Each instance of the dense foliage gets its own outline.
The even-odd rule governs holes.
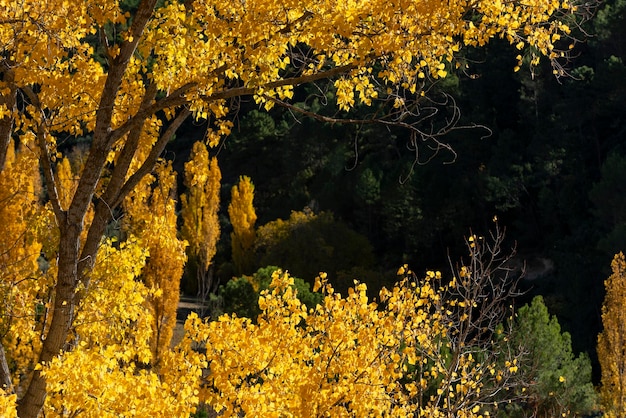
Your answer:
[[[601,380],[596,352],[596,336],[601,329],[600,309],[611,258],[624,247],[624,222],[625,122],[621,111],[626,105],[626,54],[625,37],[626,2],[619,0],[605,1],[596,14],[581,30],[593,35],[585,44],[574,47],[576,57],[567,68],[570,77],[556,79],[548,63],[538,65],[531,71],[511,72],[519,54],[526,60],[531,58],[526,50],[521,51],[501,41],[491,42],[486,48],[461,51],[469,67],[449,71],[448,76],[428,91],[443,106],[437,107],[439,116],[452,117],[458,114],[460,126],[482,126],[450,132],[445,138],[456,153],[440,147],[435,154],[426,148],[413,149],[410,135],[397,128],[367,124],[355,126],[314,120],[275,109],[266,114],[243,102],[238,121],[220,153],[226,181],[244,173],[252,177],[256,185],[255,203],[260,225],[289,217],[291,211],[311,207],[315,213],[331,212],[335,219],[368,238],[374,250],[377,270],[390,271],[400,262],[409,262],[415,269],[444,268],[465,251],[458,243],[469,227],[485,232],[494,214],[507,226],[508,237],[517,242],[519,266],[526,262],[528,279],[520,283],[527,292],[520,303],[530,302],[535,295],[543,295],[546,304],[571,336],[574,352],[588,352],[594,367],[594,382]],[[304,108],[331,118],[335,112],[321,106],[335,101],[332,91],[296,88],[294,98]],[[358,120],[375,112],[371,107],[357,107],[352,114]],[[357,275],[374,288],[378,279]],[[282,158],[275,158],[274,149],[280,149]]]
[[[622,219],[600,207],[617,183],[620,159],[604,160],[609,153],[620,154],[621,123],[614,113],[622,98],[606,80],[621,80],[623,48],[611,41],[621,29],[622,0],[611,3],[597,15],[598,54],[572,70],[562,66],[576,51],[576,38],[593,5],[566,1],[289,1],[131,0],[82,1],[0,0],[0,368],[0,409],[6,416],[188,416],[202,406],[226,415],[373,416],[477,417],[507,412],[505,405],[518,396],[524,351],[508,344],[515,333],[507,327],[515,259],[502,256],[503,237],[498,231],[492,240],[471,234],[465,243],[470,256],[448,275],[424,268],[427,256],[445,253],[451,236],[462,237],[470,224],[485,230],[495,212],[518,231],[521,244],[557,266],[558,275],[541,282],[558,288],[573,269],[572,301],[580,300],[586,289],[576,274],[597,273],[602,255],[621,242]],[[258,310],[247,318],[228,313],[210,321],[191,315],[180,344],[171,344],[179,283],[188,254],[202,301],[227,271],[248,274],[270,262],[292,269],[322,292],[303,305],[290,275],[276,271],[268,288],[253,288]],[[217,217],[220,169],[209,153],[219,149],[225,189],[231,191],[229,219]],[[566,354],[548,372],[568,380],[568,338],[550,326]],[[381,287],[391,267],[410,261],[427,274],[415,274],[402,266],[399,283]],[[464,126],[481,123],[491,142],[466,141]],[[334,270],[315,279],[319,268],[301,260],[318,256]],[[563,91],[548,77],[568,74],[574,75]],[[184,206],[177,206],[176,170],[185,188]],[[557,312],[568,313],[559,302],[570,294],[549,292]],[[207,149],[198,144],[198,124],[204,124]],[[222,229],[231,231],[229,245],[216,243]],[[579,95],[584,84],[607,97]],[[441,172],[441,157],[459,156]],[[594,181],[595,213],[586,192]],[[374,301],[365,292],[382,287]],[[558,396],[575,406],[567,390]],[[299,231],[312,240],[306,249]],[[458,107],[472,109],[464,120]],[[576,387],[586,394],[586,378]]]
[[[550,315],[541,296],[536,296],[530,305],[525,305],[519,309],[516,315],[512,340],[514,346],[522,347],[524,354],[519,362],[520,380],[524,383],[516,388],[520,401],[506,407],[507,417],[524,417],[529,415],[546,418],[572,415],[577,416],[586,414],[596,406],[596,395],[591,380],[591,364],[587,355],[574,356],[569,333],[561,331],[557,318]]]

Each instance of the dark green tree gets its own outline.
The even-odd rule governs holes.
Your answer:
[[[591,380],[591,362],[585,353],[575,356],[572,350],[570,334],[562,331],[556,317],[549,314],[541,296],[536,296],[530,305],[526,305],[519,309],[513,327],[512,347],[518,347],[524,354],[517,365],[521,385],[515,389],[522,402],[510,405],[500,414],[504,417],[528,417],[547,418],[563,416],[577,416],[590,413],[595,406],[596,396]]]

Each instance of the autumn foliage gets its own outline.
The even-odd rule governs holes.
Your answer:
[[[19,377],[25,374],[36,364],[36,355],[41,348],[41,336],[45,329],[44,325],[47,319],[44,314],[50,299],[51,276],[42,272],[37,261],[42,248],[39,228],[44,224],[41,213],[42,208],[39,202],[39,175],[37,171],[36,155],[28,149],[25,145],[16,150],[11,140],[7,154],[4,169],[0,174],[0,255],[0,291],[2,295],[2,303],[0,307],[0,334],[2,338],[2,345],[0,353],[12,367],[10,371],[5,363],[6,372],[12,372],[9,376],[3,375],[0,381],[4,391],[10,395],[25,382]]]
[[[284,411],[304,411],[302,401],[310,402],[309,413],[404,414],[478,416],[483,408],[474,395],[488,376],[507,376],[489,371],[492,364],[463,349],[452,361],[441,359],[451,340],[443,293],[454,283],[407,281],[381,296],[377,306],[368,300],[361,285],[342,298],[322,282],[326,302],[312,311],[303,311],[285,276],[277,276],[274,290],[264,296],[259,328],[229,316],[208,324],[189,320],[187,342],[173,350],[169,345],[179,279],[185,259],[185,243],[177,236],[173,172],[160,156],[188,117],[210,121],[205,142],[214,147],[233,128],[230,111],[238,97],[248,96],[265,108],[289,105],[295,86],[330,78],[340,110],[381,100],[394,112],[419,114],[420,101],[432,83],[465,62],[455,57],[463,46],[481,46],[499,36],[521,49],[530,46],[533,66],[541,54],[551,59],[558,74],[560,58],[567,58],[567,41],[562,51],[557,46],[570,32],[567,21],[575,19],[576,6],[566,1],[438,1],[403,2],[303,1],[142,1],[0,0],[0,279],[1,305],[0,376],[2,413],[23,417],[52,416],[188,416],[203,401],[226,414],[265,407],[277,416]],[[243,208],[231,216],[238,246],[234,252],[238,268],[245,272],[254,223],[251,182],[243,180],[233,197]],[[72,162],[65,141],[82,137],[89,143],[83,160]],[[251,347],[274,347],[242,360],[233,350],[239,338]],[[425,140],[438,136],[404,121],[402,126]],[[296,388],[296,382],[304,383],[291,403],[279,388]],[[417,366],[422,378],[401,381],[407,370]],[[229,333],[220,341],[209,340],[211,331]],[[307,376],[285,369],[295,363]],[[357,363],[356,353],[361,353],[366,363]],[[356,364],[366,368],[367,373],[356,372]],[[264,406],[254,403],[266,395]],[[473,300],[461,300],[468,308]]]
[[[250,273],[253,267],[254,257],[254,248],[256,237],[255,223],[257,218],[253,203],[254,197],[254,186],[249,176],[242,176],[237,185],[233,186],[231,193],[231,201],[228,207],[228,211],[233,229],[231,236],[232,258],[237,273]]]
[[[605,408],[605,412],[608,417],[618,417],[626,415],[626,354],[623,349],[626,345],[626,338],[624,302],[626,301],[626,261],[623,252],[615,255],[611,264],[612,274],[605,282],[606,294],[602,310],[602,321],[604,329],[598,337],[598,355],[602,369],[601,393],[602,401]]]
[[[209,159],[209,153],[204,143],[197,141],[193,146],[189,161],[185,165],[185,184],[188,190],[185,194],[181,195],[182,210],[181,211],[182,223],[181,236],[188,241],[189,246],[188,250],[195,268],[198,287],[198,294],[204,298],[212,288],[209,269],[216,251],[217,243],[221,234],[218,216],[220,204],[221,173],[216,157]]]
[[[488,409],[483,406],[488,398],[497,405],[499,400],[487,389],[490,381],[506,380],[513,371],[511,367],[498,368],[496,364],[481,357],[479,347],[470,347],[458,352],[453,347],[454,335],[449,332],[460,325],[459,319],[449,310],[459,303],[464,305],[472,302],[443,298],[455,284],[454,280],[445,284],[439,272],[431,272],[423,279],[418,279],[409,271],[401,269],[401,281],[392,289],[382,291],[376,301],[369,298],[364,284],[356,283],[345,296],[336,293],[321,275],[314,290],[321,290],[324,296],[323,302],[309,309],[299,301],[293,287],[293,279],[279,271],[274,274],[270,290],[263,291],[259,300],[260,314],[255,324],[248,318],[226,315],[206,324],[192,314],[186,324],[186,344],[205,349],[210,370],[200,397],[225,416],[251,415],[258,416],[378,416],[479,417]],[[454,358],[446,357],[445,351],[460,354]]]

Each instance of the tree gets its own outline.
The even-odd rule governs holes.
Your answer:
[[[188,117],[212,120],[206,141],[213,146],[233,126],[228,117],[229,100],[248,95],[267,108],[277,103],[286,106],[295,85],[332,78],[340,109],[347,110],[358,100],[366,104],[376,99],[396,106],[388,118],[378,118],[381,123],[402,125],[415,134],[415,140],[435,140],[446,131],[419,129],[419,101],[433,80],[445,76],[447,62],[454,63],[454,54],[464,45],[479,46],[500,35],[521,48],[527,44],[554,61],[561,55],[555,45],[559,37],[570,32],[566,22],[576,9],[569,3],[534,1],[494,3],[490,1],[444,3],[433,0],[415,3],[372,2],[366,10],[354,2],[234,2],[142,0],[138,2],[106,1],[65,2],[30,0],[0,3],[0,170],[6,170],[11,140],[35,148],[43,174],[50,217],[58,230],[55,259],[49,289],[52,298],[38,301],[51,306],[34,362],[40,365],[54,363],[64,348],[72,347],[79,359],[81,338],[74,333],[77,314],[89,292],[107,228],[127,196],[154,167],[165,146]],[[81,136],[90,138],[90,148],[69,206],[61,205],[55,168],[64,138]],[[18,416],[31,418],[40,414],[46,398],[46,371],[37,367],[27,371],[25,387],[18,399]],[[85,221],[91,203],[95,208],[92,222]]]
[[[602,309],[602,322],[605,329],[598,335],[598,355],[600,362],[602,375],[601,382],[601,400],[607,416],[612,417],[624,416],[626,412],[626,354],[623,349],[626,345],[625,313],[623,307],[626,300],[626,261],[623,252],[615,255],[611,264],[612,274],[605,282],[606,294]]]
[[[242,176],[237,185],[233,186],[231,193],[231,202],[228,207],[228,211],[233,230],[231,237],[232,256],[235,269],[237,273],[250,273],[254,266],[254,246],[256,238],[255,224],[257,217],[253,204],[254,194],[254,186],[250,178],[246,176]]]
[[[350,229],[346,224],[335,220],[331,213],[325,212],[314,214],[309,208],[302,211],[293,211],[287,220],[278,219],[270,222],[258,228],[255,249],[261,265],[278,265],[311,283],[320,271],[326,271],[335,290],[345,292],[352,284],[352,280],[356,277],[350,277],[348,283],[339,284],[338,277],[349,275],[351,269],[360,268],[364,269],[373,268],[375,264],[372,247],[367,238]],[[361,277],[361,281],[365,281],[365,277]],[[365,283],[369,286],[374,283]],[[306,258],[301,256],[307,254]]]
[[[520,358],[519,365],[520,384],[517,390],[519,401],[505,409],[508,417],[527,416],[538,417],[577,416],[590,413],[595,406],[595,392],[591,379],[591,366],[588,356],[582,354],[576,357],[572,352],[570,333],[562,332],[556,317],[550,315],[541,296],[536,296],[530,305],[524,305],[517,313],[511,339],[513,347],[519,347],[523,354]]]
[[[299,300],[293,278],[279,270],[274,272],[269,289],[262,291],[258,301],[260,312],[256,320],[227,314],[207,323],[192,315],[186,324],[185,344],[206,350],[210,370],[200,395],[220,414],[263,416],[289,415],[307,417],[330,416],[407,416],[475,418],[488,415],[511,400],[500,395],[513,392],[520,352],[499,343],[499,338],[506,342],[510,334],[496,327],[507,313],[506,298],[511,292],[505,258],[500,255],[500,240],[480,248],[475,244],[469,263],[462,266],[455,277],[448,280],[439,272],[429,271],[420,279],[404,265],[398,272],[401,280],[390,289],[382,289],[375,301],[367,297],[367,285],[355,281],[344,297],[333,289],[324,273],[317,277],[313,291],[321,291],[323,300],[309,308]]]
[[[212,275],[209,268],[216,252],[217,242],[220,236],[220,228],[218,216],[220,197],[221,174],[216,157],[209,160],[209,154],[205,145],[201,142],[196,142],[193,146],[190,159],[185,165],[185,184],[189,191],[181,196],[183,224],[181,234],[189,243],[189,252],[195,262],[196,276],[198,287],[198,294],[202,300],[206,299],[210,291],[215,289],[212,280]]]
[[[126,214],[125,225],[126,232],[137,238],[149,254],[141,275],[146,286],[150,291],[146,301],[151,315],[152,335],[150,339],[150,348],[152,352],[152,363],[159,365],[162,350],[166,350],[170,345],[177,317],[176,316],[180,291],[180,282],[186,260],[185,250],[187,243],[178,238],[175,192],[175,183],[176,177],[169,163],[160,163],[156,168],[156,176],[149,175],[144,178],[127,198],[124,204]]]

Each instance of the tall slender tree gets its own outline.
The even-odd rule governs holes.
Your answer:
[[[175,176],[170,163],[161,163],[156,168],[156,178],[151,175],[145,177],[130,195],[125,204],[127,231],[138,238],[143,246],[149,253],[142,275],[144,283],[151,292],[146,300],[152,317],[152,335],[150,341],[150,346],[152,353],[152,363],[159,365],[162,350],[166,350],[170,345],[175,325],[180,292],[180,283],[186,258],[185,249],[186,243],[178,238],[175,193]]]
[[[188,251],[193,265],[195,269],[198,288],[198,296],[204,301],[209,292],[214,289],[210,267],[217,248],[217,242],[220,236],[220,228],[218,215],[220,200],[221,172],[216,158],[209,159],[209,154],[207,148],[203,142],[198,141],[193,146],[189,161],[185,165],[185,184],[188,190],[186,194],[181,195],[183,225],[181,232],[182,236],[189,244]]]
[[[604,330],[598,335],[598,355],[600,362],[602,375],[601,382],[601,398],[607,417],[621,417],[626,416],[626,314],[624,307],[626,300],[626,261],[624,254],[620,252],[614,258],[611,264],[612,274],[605,282],[606,292],[605,300],[602,309],[602,319]]]
[[[231,236],[232,257],[236,272],[239,274],[250,274],[254,268],[254,256],[253,249],[256,237],[255,225],[257,218],[253,203],[254,195],[254,186],[251,180],[248,176],[242,176],[238,184],[233,187],[231,191],[231,203],[229,204],[228,211],[233,229]]]

